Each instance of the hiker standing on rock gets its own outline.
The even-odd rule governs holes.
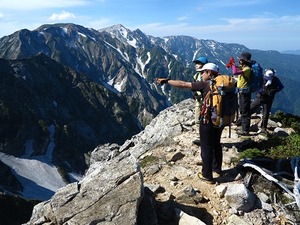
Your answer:
[[[251,58],[251,54],[247,52],[244,52],[238,57],[240,66],[236,66],[233,58],[232,57],[226,67],[232,69],[232,73],[237,79],[237,87],[239,90],[239,101],[240,121],[242,129],[237,131],[237,134],[242,135],[247,135],[249,134],[250,124],[250,116],[251,118],[250,109],[251,100],[250,81],[251,67],[252,63]]]
[[[223,157],[221,142],[221,135],[224,127],[219,128],[219,127],[214,126],[210,120],[208,123],[200,122],[200,134],[202,166],[202,172],[198,172],[198,177],[203,181],[207,183],[214,184],[213,171],[215,176],[216,177],[220,177]],[[200,91],[204,97],[210,90],[210,81],[219,75],[219,68],[216,64],[212,63],[206,63],[200,70],[202,73],[202,80],[194,82],[188,82],[180,80],[173,80],[166,78],[157,78],[156,81],[159,84],[168,84],[175,87],[182,88],[187,88],[193,91]]]
[[[251,103],[250,110],[251,114],[253,114],[256,109],[260,106],[262,105],[263,107],[262,119],[261,124],[261,128],[260,132],[266,133],[266,132],[269,116],[274,98],[276,93],[281,91],[284,87],[279,78],[275,76],[276,72],[273,68],[265,70],[264,76],[264,80],[262,88],[257,92],[255,100]]]
[[[202,93],[199,91],[194,91],[195,107],[195,120],[196,130],[199,135],[199,133],[200,115],[203,98]],[[200,57],[193,61],[195,64],[196,73],[194,74],[193,79],[194,82],[203,80],[202,79],[202,73],[200,70],[208,61],[206,57],[200,56],[202,57]],[[192,142],[200,147],[200,141],[201,140],[197,139]]]

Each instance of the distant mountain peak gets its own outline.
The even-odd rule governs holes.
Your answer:
[[[106,32],[108,33],[122,42],[127,43],[135,48],[140,47],[144,47],[146,36],[143,32],[138,29],[133,31],[132,31],[121,24],[116,24],[118,25],[115,25],[98,30],[100,32]]]

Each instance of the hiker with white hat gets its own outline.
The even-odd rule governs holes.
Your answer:
[[[276,71],[275,70],[271,68],[272,69],[266,69],[264,73],[264,80],[263,85],[259,91],[257,92],[255,100],[251,103],[250,110],[250,114],[254,113],[259,106],[263,106],[262,116],[261,127],[260,132],[266,133],[267,132],[267,128],[269,116],[274,98],[275,98],[275,94],[281,91],[284,87],[280,80],[276,75]]]
[[[200,122],[200,144],[202,163],[202,171],[197,174],[198,178],[207,183],[211,184],[215,183],[214,178],[220,177],[222,170],[222,161],[223,159],[221,141],[221,135],[224,127],[214,127],[210,119],[208,123]],[[202,81],[188,82],[180,80],[174,80],[166,78],[156,78],[156,83],[161,85],[166,84],[173,86],[173,87],[190,89],[193,91],[199,91],[203,94],[201,95],[205,97],[210,90],[211,85],[210,81],[214,79],[219,76],[219,68],[216,64],[212,63],[207,63],[198,71],[202,72]]]

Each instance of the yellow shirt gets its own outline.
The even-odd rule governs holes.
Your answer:
[[[237,84],[237,86],[239,89],[244,88],[248,88],[250,84],[249,81],[250,80],[251,68],[248,66],[244,66],[243,68],[239,68],[243,71],[243,74],[238,75]]]

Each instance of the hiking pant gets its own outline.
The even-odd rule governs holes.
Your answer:
[[[207,123],[207,124],[200,123],[200,135],[201,147],[202,169],[202,173],[204,177],[208,179],[212,179],[212,172],[214,171],[220,173],[221,173],[222,163],[223,158],[222,147],[220,142],[221,140],[221,136],[223,129],[223,128],[214,127],[211,123]]]
[[[250,119],[251,115],[250,111],[251,99],[251,93],[239,93],[239,102],[240,112],[241,122],[242,130],[248,132],[250,128]]]
[[[202,104],[203,103],[198,101],[198,100],[194,100],[196,101],[195,106],[195,124],[199,124],[200,122],[200,116]]]
[[[255,99],[251,104],[250,109],[251,114],[254,113],[254,112],[258,107],[262,105],[263,107],[262,117],[261,128],[267,129],[268,121],[272,105],[273,101],[275,96],[264,96],[258,95]]]

